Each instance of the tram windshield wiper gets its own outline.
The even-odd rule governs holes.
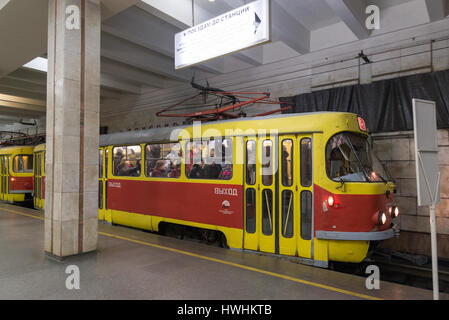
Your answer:
[[[340,189],[344,188],[345,182],[341,177],[339,180],[339,182],[342,184],[340,186],[335,189]]]

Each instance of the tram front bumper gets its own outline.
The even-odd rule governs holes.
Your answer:
[[[385,240],[393,237],[395,233],[393,228],[384,231],[372,232],[350,232],[328,231],[316,231],[316,239],[331,240],[368,241],[376,241]]]

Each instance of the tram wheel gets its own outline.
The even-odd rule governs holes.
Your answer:
[[[225,248],[229,248],[227,244],[227,240],[225,235],[224,234],[220,232],[219,235],[219,243],[220,247]]]

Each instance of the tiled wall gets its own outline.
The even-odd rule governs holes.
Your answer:
[[[429,207],[421,207],[417,205],[417,195],[416,176],[413,132],[403,132],[376,134],[372,136],[373,148],[379,158],[397,184],[397,193],[395,197],[395,203],[400,207],[400,217],[396,220],[401,231],[401,236],[382,243],[384,247],[414,254],[430,255],[430,230]],[[438,252],[439,257],[449,259],[449,129],[440,129],[438,135],[440,176],[440,188],[441,202],[437,207],[436,214],[437,218]]]
[[[399,132],[395,133],[376,134],[372,136],[374,150],[379,158],[395,181],[397,186],[397,193],[395,197],[395,201],[400,208],[401,212],[398,222],[400,226],[401,230],[419,232],[430,232],[429,221],[429,211],[428,207],[419,207],[417,204],[417,194],[415,160],[413,132]],[[438,130],[439,159],[441,178],[440,188],[441,198],[441,203],[437,208],[437,219],[438,233],[449,235],[449,129]]]

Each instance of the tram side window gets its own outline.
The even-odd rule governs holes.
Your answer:
[[[272,218],[274,217],[272,207],[273,209],[273,195],[272,190],[268,189],[264,189],[262,193],[262,230],[263,234],[268,236],[273,234],[273,228],[274,230],[273,223],[274,219]]]
[[[181,152],[182,152],[180,143],[168,143],[164,144],[150,144],[146,145],[145,152],[145,175],[148,177],[155,177],[176,178],[180,177]]]
[[[301,192],[300,199],[300,230],[301,238],[305,240],[311,240],[312,230],[312,193],[307,190]]]
[[[250,188],[246,190],[246,224],[245,222],[246,228],[246,232],[251,233],[255,233],[256,229],[256,194],[255,189]]]
[[[43,158],[43,153],[39,153],[37,158],[38,160],[36,167],[37,171],[37,175],[40,177],[42,176],[42,172]]]
[[[136,177],[140,176],[141,168],[141,148],[138,144],[137,146],[131,146],[113,147],[113,172],[114,176],[132,176]]]
[[[106,179],[108,176],[108,149],[105,149],[105,172],[104,170],[105,174]]]
[[[290,190],[284,190],[282,193],[282,234],[285,238],[289,238],[293,237],[294,210],[293,209],[294,204],[293,197],[293,192]]]
[[[101,148],[99,151],[99,178],[102,178],[103,174],[103,151]]]
[[[293,142],[291,139],[287,139],[282,141],[282,182],[283,186],[289,187],[293,185]]]
[[[312,184],[312,142],[310,138],[302,138],[300,145],[300,182],[303,187],[310,187]]]
[[[262,182],[264,186],[271,186],[273,182],[273,169],[272,165],[273,163],[272,158],[273,160],[272,152],[273,148],[273,144],[271,140],[264,140],[262,146],[262,161],[261,159],[262,165]]]
[[[227,180],[232,179],[233,173],[233,144],[232,139],[218,139],[214,140],[208,140],[188,142],[186,146],[186,176],[190,179],[204,179]]]
[[[98,201],[99,199],[98,207],[99,209],[103,209],[103,181],[100,180],[99,183],[99,192],[98,194],[99,196]]]
[[[256,182],[256,155],[257,157],[256,150],[256,142],[252,140],[248,141],[247,140],[246,149],[246,183],[249,185],[254,185]]]
[[[13,162],[13,171],[17,173],[32,173],[33,171],[33,159],[31,155],[18,155],[14,157]]]
[[[38,154],[34,154],[34,175],[37,176],[38,176],[38,169],[39,165]]]

